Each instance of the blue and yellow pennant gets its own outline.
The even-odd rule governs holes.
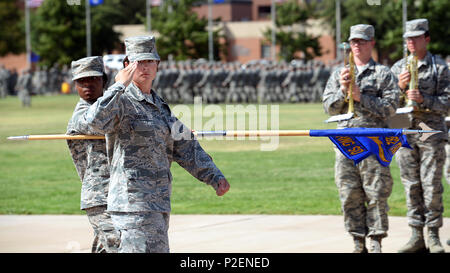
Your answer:
[[[355,165],[372,154],[376,156],[380,164],[386,167],[390,164],[394,155],[400,147],[406,147],[412,149],[409,145],[407,141],[406,135],[402,134],[402,129],[367,128],[345,128],[347,129],[324,130],[310,130],[310,136],[328,136],[329,138],[346,157],[354,161]]]

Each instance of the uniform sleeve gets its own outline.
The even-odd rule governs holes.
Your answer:
[[[381,70],[377,73],[377,77],[381,80],[378,81],[379,85],[379,90],[381,90],[381,96],[376,96],[365,94],[362,91],[360,102],[361,106],[369,111],[376,116],[383,118],[386,118],[394,115],[398,106],[399,94],[400,90],[391,71],[386,68]]]
[[[81,132],[86,132],[91,131],[98,134],[105,134],[113,132],[117,123],[122,113],[120,102],[120,97],[125,90],[125,86],[120,83],[115,83],[105,91],[104,95],[88,108],[84,114],[78,118],[76,123],[73,126],[74,130]]]
[[[85,145],[82,140],[67,140],[67,144],[74,164],[78,175],[81,181],[83,181],[87,166],[87,158],[86,149]]]
[[[185,133],[183,137],[174,141],[173,155],[172,153],[173,160],[186,170],[193,176],[199,180],[211,186],[216,190],[218,186],[218,181],[225,177],[215,164],[212,159],[203,149],[198,141],[194,137],[190,130],[178,120],[175,121],[179,124],[178,128],[183,128],[183,132],[187,132],[191,135],[187,138]]]
[[[394,77],[394,81],[398,84],[398,78],[401,73],[402,73],[403,69],[403,61],[401,60],[397,62],[391,67],[391,71]]]
[[[328,80],[323,94],[323,105],[325,112],[331,116],[341,114],[346,105],[344,93],[340,89],[340,85],[339,78],[340,68],[337,68],[332,74]]]
[[[77,104],[72,116],[68,124],[66,134],[70,135],[85,134],[90,134],[86,131],[80,131],[75,128],[75,125],[80,117],[84,116],[83,115],[89,107],[89,105],[85,104],[84,104],[80,102],[80,103]]]
[[[447,115],[448,109],[448,98],[450,90],[450,74],[449,69],[445,62],[439,59],[439,63],[436,64],[438,73],[437,77],[436,90],[433,95],[426,94],[422,94],[424,98],[424,102],[422,103],[422,107],[427,108],[434,112],[444,115]]]

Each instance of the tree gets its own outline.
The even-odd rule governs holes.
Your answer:
[[[180,0],[176,2],[173,0],[163,1],[163,6],[160,8],[152,8],[152,30],[156,30],[160,35],[157,40],[158,53],[162,59],[167,59],[170,54],[177,60],[181,60],[203,58],[207,59],[209,50],[208,45],[208,20],[205,18],[198,18],[197,14],[191,11],[194,0]],[[220,33],[221,29],[213,31],[214,57],[218,61],[221,55],[225,55],[225,47],[218,42],[223,37]],[[145,23],[145,18],[141,18],[142,22]]]
[[[403,56],[403,40],[402,36],[403,32],[402,19],[402,0],[381,1],[381,5],[369,5],[367,1],[353,0],[342,0],[341,3],[341,37],[344,41],[349,37],[350,27],[357,24],[370,24],[374,26],[375,30],[375,38],[376,42],[375,47],[377,51],[379,61],[385,61],[391,64]],[[431,41],[429,48],[434,54],[440,54],[445,57],[450,54],[450,48],[447,46],[450,41],[450,30],[446,24],[450,19],[450,1],[446,0],[435,0],[431,1],[423,0],[407,0],[408,14],[408,20],[420,18],[427,18],[429,22]],[[321,16],[334,30],[336,25],[335,16],[335,1],[323,1]]]
[[[276,44],[281,46],[280,56],[283,60],[288,61],[297,58],[297,52],[302,52],[303,58],[307,60],[314,58],[316,56],[321,56],[321,47],[317,37],[307,34],[305,30],[308,25],[307,20],[315,16],[315,5],[306,2],[302,5],[298,4],[298,1],[294,0],[288,0],[290,1],[276,6],[276,14]],[[271,40],[272,29],[267,29],[264,33],[265,38],[269,43]]]
[[[72,61],[86,56],[86,33],[85,10],[84,1],[81,1],[81,5],[68,5],[66,1],[54,0],[45,0],[32,17],[32,43],[33,51],[41,56],[41,64],[50,66],[55,63],[62,64],[68,64]],[[114,31],[111,22],[120,12],[112,7],[99,5],[101,6],[91,7],[91,23],[92,55],[102,55],[106,51],[111,51],[119,42],[119,34]]]
[[[3,56],[9,53],[13,53],[16,54],[20,53],[25,52],[25,31],[23,21],[24,16],[22,12],[17,5],[17,1],[13,0],[2,0],[0,3],[0,56]]]
[[[113,17],[107,19],[110,19],[109,23],[114,25],[121,24],[119,25],[134,24],[141,24],[141,17],[146,15],[146,0],[105,0],[103,4],[96,7],[101,8],[107,8],[115,10],[116,12]]]

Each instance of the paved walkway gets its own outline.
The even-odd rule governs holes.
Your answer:
[[[352,251],[353,247],[352,239],[344,230],[342,216],[258,215],[171,215],[169,234],[171,252],[176,253],[310,253],[347,253]],[[89,252],[92,239],[92,230],[86,216],[82,215],[0,215],[0,252],[39,253]],[[389,235],[383,242],[383,251],[387,253],[394,253],[409,240],[410,231],[405,217],[389,217],[390,230]],[[448,253],[450,248],[445,242],[450,236],[450,218],[445,218],[443,227],[440,231],[442,243]]]

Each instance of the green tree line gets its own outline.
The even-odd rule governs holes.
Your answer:
[[[85,0],[80,0],[80,5],[69,5],[66,0],[45,0],[39,8],[31,10],[32,51],[41,56],[41,65],[68,64],[72,60],[86,56],[86,43]],[[161,7],[151,7],[152,29],[161,34],[157,41],[158,50],[162,58],[166,60],[170,56],[177,60],[183,60],[191,58],[208,58],[208,22],[206,18],[200,18],[191,10],[195,4],[207,2],[204,0],[166,0]],[[318,37],[305,32],[308,19],[321,19],[324,25],[333,29],[333,36],[336,23],[335,8],[335,1],[303,1],[289,0],[277,4],[276,33],[276,41],[281,50],[278,58],[288,61],[295,58],[311,59],[324,53],[320,47]],[[379,61],[393,62],[402,57],[402,0],[383,0],[377,1],[355,0],[341,0],[341,41],[348,40],[350,26],[362,23],[375,25],[376,47]],[[92,55],[102,55],[122,46],[119,39],[119,34],[112,27],[119,24],[142,24],[146,22],[145,0],[104,0],[103,4],[91,8]],[[434,53],[444,57],[450,54],[450,30],[447,26],[450,16],[450,0],[408,0],[408,20],[419,18],[428,18],[430,26],[431,42],[428,48]],[[19,8],[23,0],[1,0],[0,5],[0,56],[25,52],[25,34],[24,11]],[[226,54],[226,45],[222,29],[215,27],[214,32],[214,58],[218,59]],[[266,43],[270,45],[271,29],[267,29],[264,34]]]

